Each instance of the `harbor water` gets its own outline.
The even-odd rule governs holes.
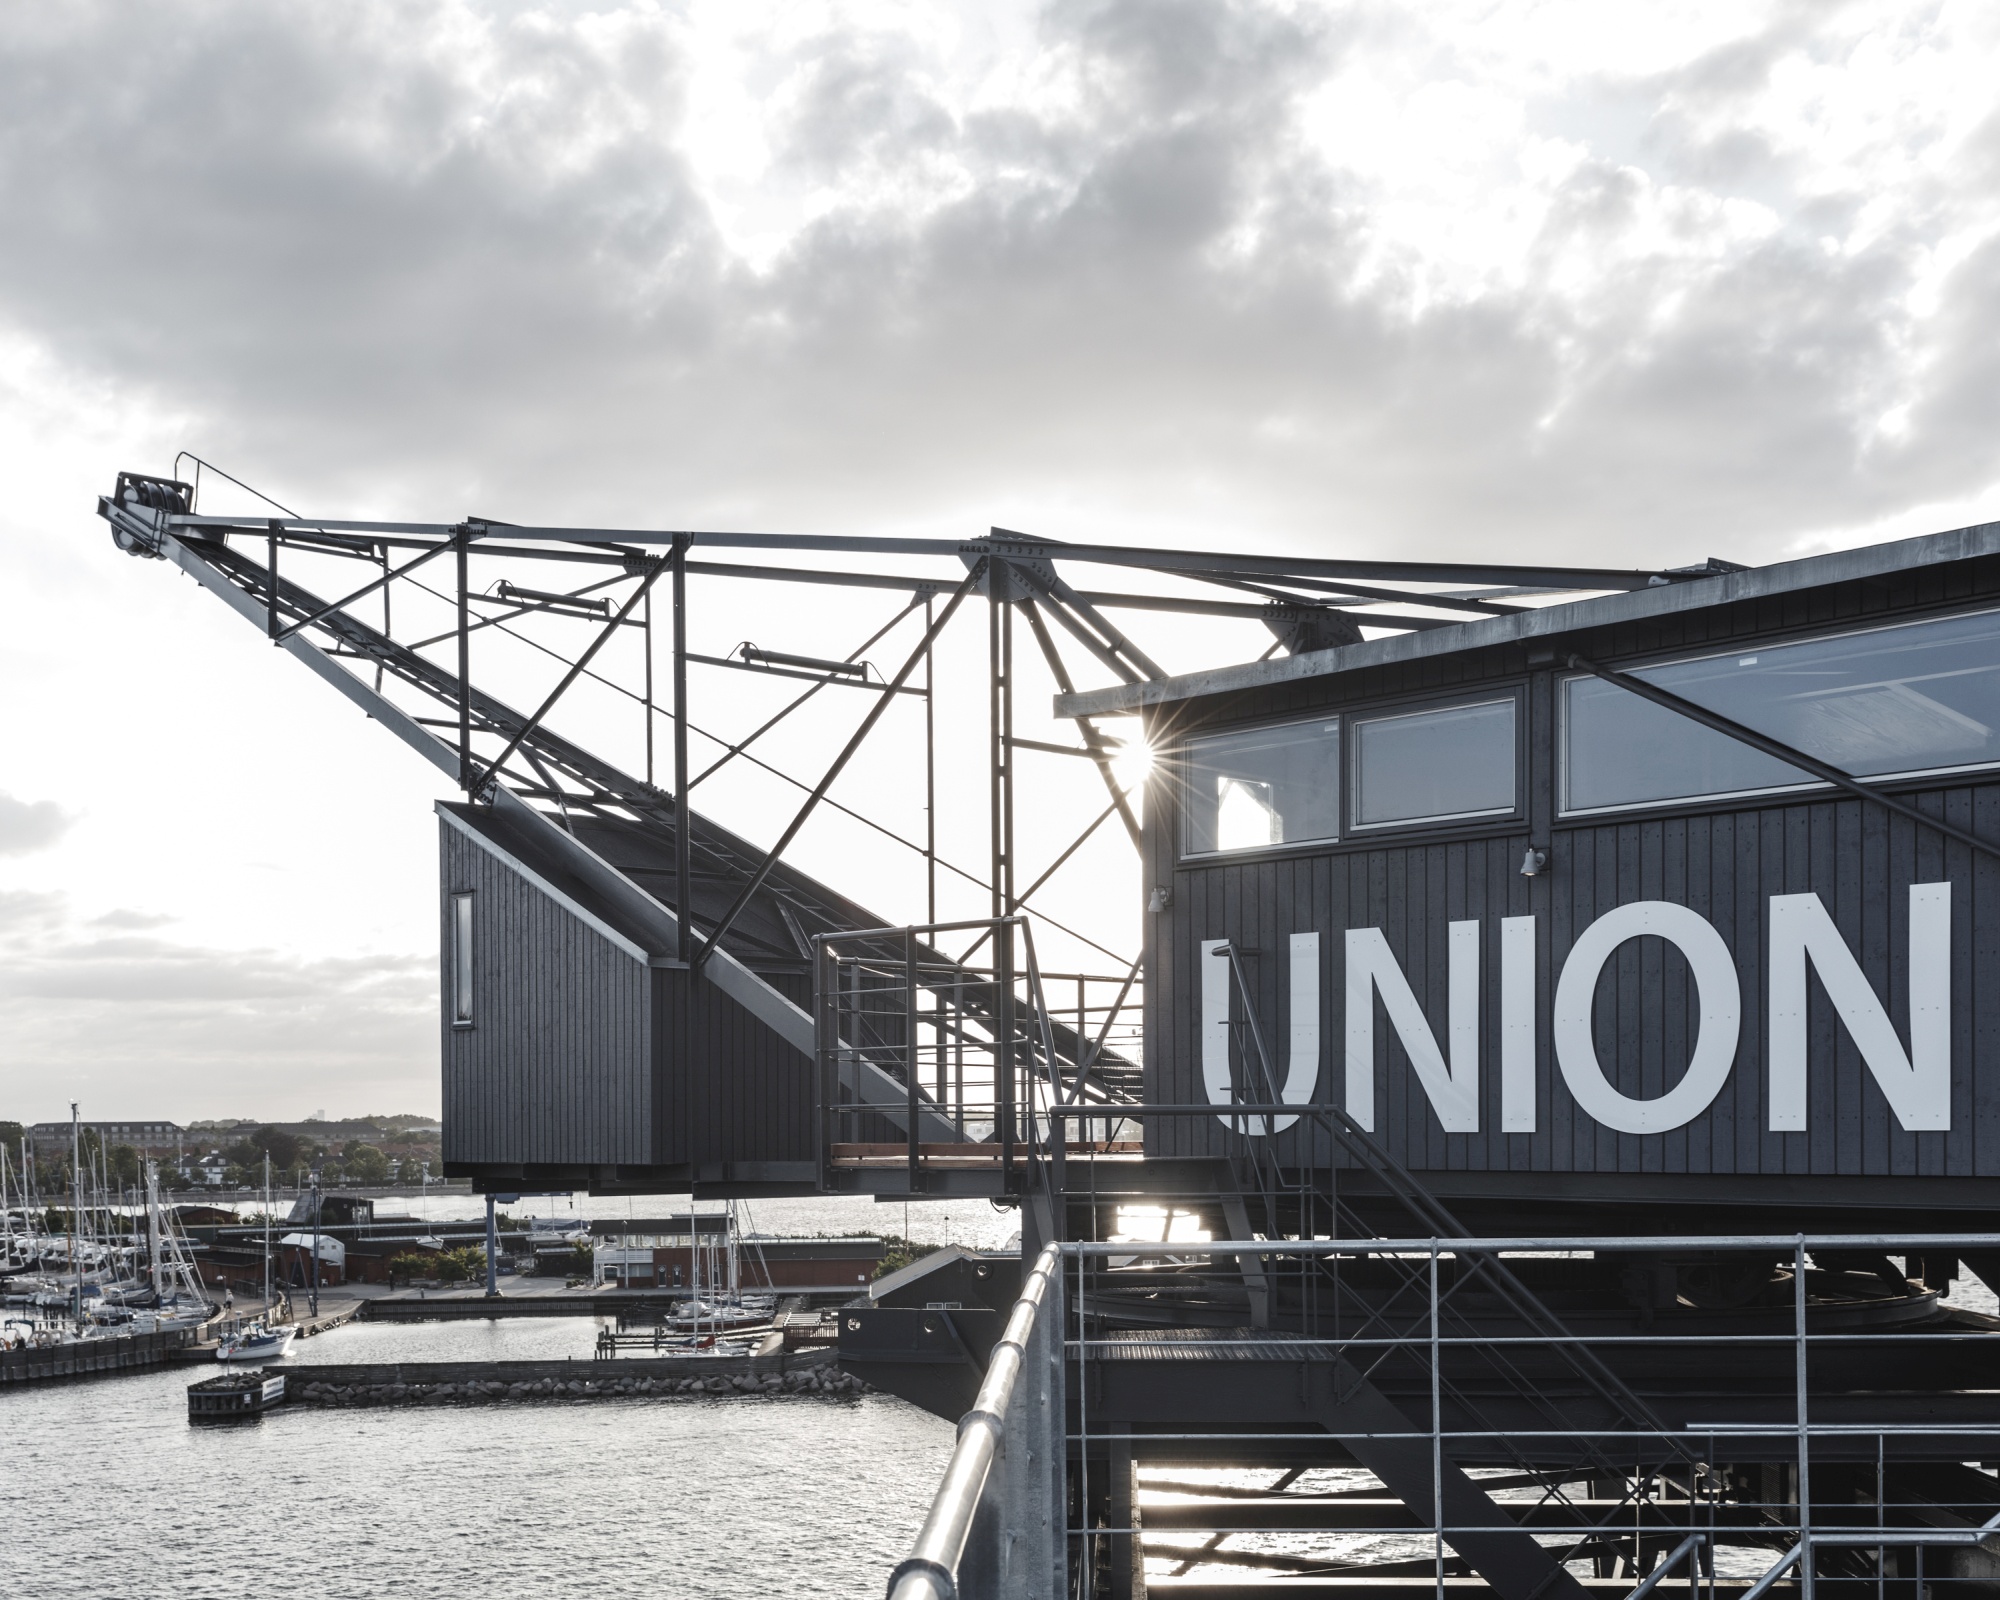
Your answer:
[[[258,1422],[197,1428],[187,1422],[186,1386],[217,1368],[181,1366],[132,1375],[36,1386],[0,1395],[0,1595],[15,1599],[195,1600],[277,1592],[333,1600],[670,1596],[722,1600],[805,1594],[878,1599],[887,1571],[905,1553],[951,1451],[952,1425],[887,1396],[600,1400],[509,1406],[277,1411]],[[547,1359],[573,1355],[588,1373],[595,1318],[344,1327],[293,1348],[312,1363],[406,1359]]]
[[[184,1365],[129,1375],[22,1387],[0,1396],[0,1593],[7,1600],[236,1600],[245,1594],[310,1594],[314,1600],[422,1600],[665,1597],[705,1600],[800,1595],[878,1599],[888,1570],[905,1554],[951,1452],[953,1426],[889,1396],[645,1398],[489,1406],[279,1410],[255,1423],[198,1427],[188,1424],[185,1388],[221,1368]],[[345,1326],[294,1346],[289,1363],[574,1358],[588,1374],[600,1319],[568,1317]],[[849,1201],[759,1204],[754,1223],[772,1233],[905,1232],[905,1209]],[[907,1232],[922,1242],[996,1246],[1018,1222],[979,1204],[910,1207]],[[628,1215],[629,1202],[534,1200],[519,1209],[603,1216]],[[477,1199],[434,1197],[405,1207],[432,1217],[481,1214]],[[641,1216],[686,1206],[666,1197],[636,1203]]]

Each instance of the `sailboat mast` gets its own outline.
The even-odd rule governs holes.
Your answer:
[[[83,1286],[81,1261],[77,1231],[82,1205],[82,1186],[78,1103],[72,1101],[72,1126],[73,1144],[72,1167],[72,1203],[69,1219],[69,1247],[75,1287],[75,1318],[80,1329],[83,1321]]]
[[[264,1284],[263,1295],[266,1316],[269,1316],[272,1297],[271,1272],[271,1219],[270,1160],[268,1150],[263,1155],[264,1171]]]
[[[146,1164],[148,1221],[148,1241],[149,1261],[156,1308],[163,1304],[165,1299],[165,1267],[162,1248],[160,1204],[157,1161],[149,1159]]]

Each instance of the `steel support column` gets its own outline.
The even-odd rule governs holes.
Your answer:
[[[686,541],[677,541],[672,554],[674,754],[674,863],[676,888],[677,958],[685,964],[693,959],[691,835],[691,808],[689,790],[687,690],[686,580]]]
[[[454,538],[455,551],[459,784],[470,794],[473,784],[473,766],[471,750],[471,688],[469,658],[468,531],[460,528]],[[275,588],[275,555],[273,583]]]

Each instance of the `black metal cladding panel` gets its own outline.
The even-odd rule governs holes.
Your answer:
[[[1449,922],[1480,921],[1480,1131],[1445,1133],[1378,1004],[1375,1031],[1376,1135],[1413,1169],[1535,1172],[1986,1177],[2000,1172],[2000,863],[1860,800],[1824,794],[1562,822],[1552,817],[1552,674],[1527,671],[1520,655],[1493,650],[1170,707],[1175,731],[1503,681],[1529,683],[1528,820],[1474,833],[1183,865],[1177,859],[1178,816],[1172,802],[1149,805],[1149,882],[1174,886],[1171,909],[1149,919],[1147,1099],[1202,1102],[1200,940],[1226,938],[1252,950],[1249,978],[1281,1077],[1286,1045],[1288,935],[1316,929],[1321,935],[1319,1102],[1342,1103],[1344,1092],[1344,930],[1380,926],[1441,1044],[1446,1039]],[[1735,1062],[1716,1100],[1687,1125],[1654,1135],[1616,1132],[1584,1114],[1553,1060],[1550,1010],[1558,973],[1578,935],[1606,911],[1642,899],[1685,904],[1709,920],[1729,947],[1741,997]],[[1806,1131],[1770,1130],[1766,927],[1772,895],[1816,892],[1908,1049],[1908,885],[1951,883],[1951,1117],[1948,1131],[1908,1132],[1896,1118],[1816,976],[1808,984]],[[1981,565],[1683,615],[1575,646],[1609,660],[1893,617],[2000,596],[1994,570]],[[1606,1076],[1623,1095],[1654,1099],[1680,1079],[1700,1025],[1687,962],[1661,939],[1643,936],[1617,947],[1596,988],[1593,1035]],[[1536,915],[1536,1119],[1533,1133],[1500,1132],[1498,918]],[[1981,836],[2000,840],[2000,782],[1942,781],[1904,797]],[[1157,1154],[1216,1154],[1237,1143],[1214,1117],[1161,1123],[1148,1138]],[[1530,838],[1552,849],[1548,872],[1529,880],[1518,870]],[[1274,1141],[1285,1160],[1304,1157],[1304,1123]],[[1155,740],[1172,737],[1157,717]]]
[[[659,1070],[658,1137],[666,1161],[705,1164],[736,1161],[812,1161],[817,1155],[812,1061],[711,984],[683,969],[654,969],[655,1046]],[[809,980],[802,975],[766,974],[767,982],[805,1009],[810,1010]]]
[[[1449,923],[1480,922],[1480,1132],[1445,1133],[1379,1006],[1375,1031],[1376,1134],[1411,1168],[1526,1171],[1993,1176],[2000,1167],[2000,865],[1858,800],[1827,800],[1712,815],[1658,818],[1567,829],[1554,835],[1551,870],[1531,881],[1518,873],[1528,834],[1204,867],[1182,872],[1149,1017],[1148,1099],[1179,1104],[1205,1100],[1200,1063],[1200,941],[1226,937],[1256,952],[1246,963],[1269,1044],[1284,1073],[1288,935],[1317,929],[1321,936],[1319,1100],[1344,1104],[1344,930],[1379,926],[1440,1042],[1446,1037]],[[1556,976],[1578,935],[1607,910],[1641,899],[1685,904],[1710,920],[1730,947],[1741,998],[1735,1068],[1710,1108],[1685,1126],[1655,1135],[1613,1132],[1580,1111],[1552,1060],[1551,1013]],[[1817,979],[1809,989],[1807,1131],[1769,1131],[1765,911],[1772,895],[1816,891],[1908,1046],[1907,884],[1951,882],[1953,1108],[1949,1132],[1907,1132],[1894,1117]],[[1656,1099],[1680,1079],[1699,1029],[1698,998],[1684,959],[1662,939],[1630,939],[1608,960],[1596,991],[1597,1058],[1616,1089],[1631,1098]],[[1498,918],[1534,914],[1536,921],[1536,1132],[1501,1133],[1500,1126]],[[1948,819],[2000,838],[2000,784],[1951,789],[1939,797]],[[1218,1154],[1227,1140],[1215,1119],[1176,1119],[1148,1148],[1173,1155]],[[1288,1160],[1302,1153],[1296,1130],[1277,1139]]]
[[[447,1008],[441,1019],[446,1159],[452,1162],[642,1164],[668,1159],[655,1153],[648,967],[444,820],[440,820],[442,995],[452,994],[452,894],[473,893],[473,1027],[453,1028]]]

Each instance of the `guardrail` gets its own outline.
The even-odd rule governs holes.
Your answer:
[[[1064,1383],[1063,1296],[1059,1245],[1045,1247],[1029,1272],[992,1356],[973,1407],[962,1420],[947,1471],[909,1556],[894,1569],[888,1587],[890,1600],[996,1600],[1002,1595],[1030,1600],[1060,1600],[1068,1595],[1066,1452]]]
[[[1809,1600],[1820,1576],[1926,1597],[1970,1572],[1923,1570],[1925,1548],[1995,1547],[1998,1501],[1975,1492],[1940,1526],[1883,1484],[1904,1462],[1953,1461],[2000,1438],[2000,1413],[1946,1419],[1873,1392],[1872,1352],[1999,1360],[2000,1330],[1982,1318],[1896,1328],[1848,1315],[1869,1280],[1855,1255],[2000,1253],[2000,1234],[1930,1234],[1077,1241],[1047,1246],[1028,1275],[917,1543],[890,1580],[890,1600],[1091,1595],[1098,1575],[1161,1556],[1188,1567],[1226,1559],[1225,1538],[1319,1531],[1342,1542],[1418,1541],[1441,1600],[1451,1573],[1479,1571],[1478,1541],[1503,1536],[1632,1584],[1625,1600],[1646,1600],[1657,1591],[1717,1594],[1718,1547],[1777,1552],[1761,1575],[1722,1579],[1723,1589],[1750,1600],[1789,1580]],[[1151,1448],[1317,1446],[1335,1467],[1357,1460],[1386,1484],[1324,1523],[1234,1513],[1198,1494],[1148,1533],[1091,1515],[1090,1490],[1107,1462],[1129,1474],[1134,1509],[1144,1487],[1129,1420],[1100,1413],[1103,1363],[1174,1360],[1178,1382],[1200,1382],[1190,1358],[1279,1363],[1300,1395],[1297,1424],[1152,1426]],[[1617,1257],[1699,1265],[1740,1252],[1772,1264],[1762,1315],[1740,1329],[1689,1306],[1690,1326],[1540,1327],[1515,1312],[1494,1317],[1495,1287],[1588,1266],[1547,1257]],[[1124,1329],[1101,1319],[1123,1292],[1157,1283],[1243,1287],[1286,1255],[1335,1287],[1331,1296],[1292,1302],[1290,1328],[1205,1328],[1196,1349],[1170,1329]],[[1663,1418],[1625,1379],[1663,1345],[1702,1353],[1718,1370],[1754,1361],[1771,1371],[1771,1387],[1706,1395],[1699,1420]],[[1463,1379],[1515,1371],[1569,1372],[1621,1417],[1608,1425],[1555,1408],[1540,1421],[1487,1418],[1461,1394]],[[1502,1484],[1451,1514],[1449,1479],[1483,1471],[1592,1485],[1585,1500]],[[1387,1387],[1370,1402],[1306,1406],[1306,1366]],[[1252,1565],[1302,1573],[1342,1557],[1245,1548]],[[1815,1457],[1857,1480],[1829,1496],[1812,1491]],[[1082,1471],[1080,1523],[1064,1480],[1070,1456]],[[1871,1391],[1866,1412],[1814,1400]],[[1484,1285],[1488,1308],[1467,1311],[1460,1290]]]
[[[992,919],[844,931],[813,936],[816,1092],[822,1183],[833,1169],[905,1167],[911,1192],[923,1187],[926,1170],[990,1168],[1009,1175],[1020,1157],[1036,1158],[1051,1139],[1053,1107],[1104,1145],[1123,1137],[1122,1099],[1137,1088],[1136,1044],[1141,1003],[1137,968],[1123,974],[1043,973],[1029,918],[1020,914]],[[884,1115],[903,1124],[902,1140],[882,1141]],[[947,940],[968,945],[961,955],[947,957],[940,948]]]

